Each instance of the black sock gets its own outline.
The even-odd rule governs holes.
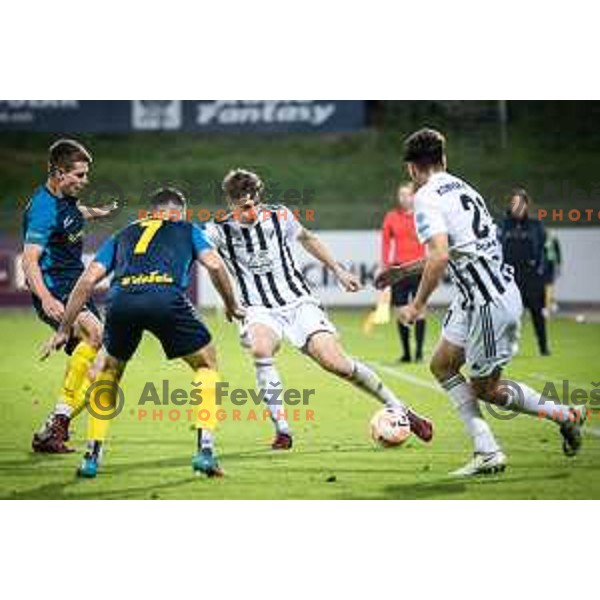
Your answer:
[[[405,325],[398,322],[398,330],[403,350],[404,357],[410,358],[411,353],[410,352],[410,346],[409,341],[410,331],[409,327]]]
[[[546,327],[546,321],[541,308],[537,308],[535,309],[531,309],[531,315],[538,346],[540,353],[544,354],[548,352],[548,347]]]
[[[425,319],[418,319],[415,324],[416,346],[416,358],[421,359],[423,355],[423,348],[425,336],[426,328],[426,323]]]
[[[209,430],[204,431],[203,429],[199,428],[197,431],[197,448],[198,452],[213,452],[214,434]]]
[[[90,443],[88,441],[88,450],[91,455],[95,458],[97,459],[100,455],[102,447],[102,442],[97,440]]]

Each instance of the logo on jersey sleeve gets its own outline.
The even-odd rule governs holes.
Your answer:
[[[416,213],[416,225],[418,236],[423,239],[429,237],[430,232],[431,228],[427,220],[427,216],[423,213]]]

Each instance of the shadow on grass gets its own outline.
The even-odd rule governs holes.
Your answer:
[[[72,477],[61,482],[46,484],[6,495],[2,495],[3,499],[124,499],[135,498],[160,499],[160,490],[168,490],[172,492],[175,488],[195,482],[199,484],[197,496],[200,500],[206,491],[214,498],[214,482],[210,482],[211,488],[203,487],[202,483],[208,483],[204,478],[191,475],[168,482],[112,489],[98,489],[98,484],[110,483],[110,480],[83,481]],[[469,496],[469,492],[474,492],[481,487],[497,486],[500,493],[503,485],[511,485],[517,483],[530,483],[534,481],[564,480],[569,478],[569,473],[560,473],[550,476],[531,477],[527,476],[509,478],[505,476],[489,476],[475,480],[463,481],[447,478],[435,480],[386,486],[374,494],[359,495],[343,492],[337,498],[353,500],[366,498],[389,499],[451,499],[458,496]],[[114,469],[107,469],[106,476],[114,474]],[[312,471],[316,473],[320,470],[299,469],[304,472]],[[331,497],[328,492],[324,497]],[[275,493],[272,498],[280,496]],[[184,497],[189,498],[189,492]]]
[[[436,481],[430,481],[386,486],[382,491],[381,499],[434,499],[444,496],[468,495],[470,491],[474,491],[479,487],[511,485],[517,483],[530,483],[536,481],[563,480],[570,478],[570,473],[566,472],[547,476],[532,477],[532,476],[511,477],[504,475],[490,475],[463,481],[447,477]],[[511,498],[516,497],[511,494]]]
[[[130,487],[117,489],[101,490],[97,488],[97,481],[81,480],[74,477],[66,481],[47,484],[19,492],[15,491],[3,499],[43,499],[62,500],[93,499],[128,499],[134,497],[139,498],[144,496],[148,499],[156,499],[160,498],[158,491],[164,489],[170,489],[199,480],[198,476],[190,475],[190,476],[173,481],[145,486]],[[89,489],[84,489],[85,485]]]
[[[149,494],[155,494],[156,490],[173,488],[200,479],[194,474],[171,482],[108,490],[98,489],[97,483],[110,483],[110,476],[128,474],[135,471],[151,470],[155,473],[168,469],[191,469],[191,452],[189,455],[153,460],[135,462],[109,463],[104,471],[100,473],[98,480],[84,481],[76,478],[75,473],[76,463],[64,463],[64,457],[43,455],[29,454],[27,459],[22,461],[10,461],[0,464],[0,477],[3,471],[6,475],[31,477],[36,475],[30,468],[37,464],[63,471],[65,467],[73,468],[73,475],[67,478],[62,473],[62,482],[50,483],[20,491],[1,490],[0,498],[5,499],[88,499],[95,498],[100,499],[138,497]],[[266,459],[270,460],[276,454],[268,449],[256,452],[245,452],[222,454],[223,460]],[[89,486],[89,490],[81,491],[84,485]]]

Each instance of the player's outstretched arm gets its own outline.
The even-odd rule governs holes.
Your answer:
[[[109,216],[118,209],[118,203],[115,201],[100,207],[89,207],[79,204],[78,208],[85,220],[91,220],[100,218],[104,218]]]
[[[99,262],[93,261],[80,277],[70,295],[65,309],[64,314],[58,329],[52,337],[45,345],[42,353],[41,360],[43,360],[49,356],[51,352],[59,349],[66,344],[69,338],[70,332],[76,319],[84,305],[89,299],[97,283],[103,279],[107,272],[106,267]]]
[[[348,271],[336,261],[329,250],[316,234],[304,228],[302,228],[297,238],[307,252],[313,256],[334,273],[346,291],[354,292],[359,291],[362,287],[358,278]]]
[[[417,274],[421,274],[425,265],[426,261],[425,259],[420,259],[402,264],[389,266],[378,269],[374,280],[374,287],[379,290],[383,290],[393,284],[403,280],[410,276]]]
[[[238,304],[233,289],[230,278],[223,261],[217,252],[212,249],[201,252],[198,258],[200,262],[207,270],[214,286],[221,297],[225,306],[227,320],[240,319],[244,317],[244,312]]]

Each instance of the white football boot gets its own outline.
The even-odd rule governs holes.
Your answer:
[[[501,473],[505,470],[507,461],[506,457],[502,451],[499,450],[495,452],[486,454],[480,453],[475,453],[473,459],[463,467],[450,473],[451,476],[458,477],[471,477],[483,474]]]

